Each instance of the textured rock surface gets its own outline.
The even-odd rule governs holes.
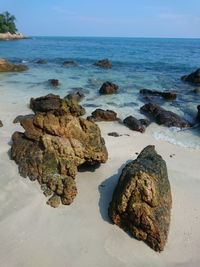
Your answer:
[[[65,99],[72,100],[78,102],[79,102],[85,97],[84,93],[80,91],[76,91],[76,92],[68,94],[68,95],[63,98]]]
[[[3,59],[0,59],[0,72],[18,72],[25,71],[29,68],[28,67],[22,64],[13,64]]]
[[[0,121],[0,127],[3,127],[3,124],[1,120]]]
[[[67,98],[62,99],[57,95],[52,94],[48,94],[48,95],[37,98],[31,98],[30,103],[30,108],[35,112],[41,112],[56,111],[63,112],[74,115],[75,116],[81,116],[85,114],[85,109],[81,106],[73,99],[65,99]]]
[[[136,238],[145,242],[153,249],[156,251],[163,251],[167,239],[170,221],[170,213],[172,201],[169,181],[167,171],[166,164],[162,157],[156,153],[154,146],[147,146],[140,154],[137,159],[126,165],[122,172],[117,185],[113,194],[113,197],[109,207],[109,215],[113,223],[114,223],[128,232]]]
[[[195,84],[198,84],[196,85],[200,84],[200,68],[198,69],[194,72],[188,75],[185,75],[181,77],[182,80],[188,82]]]
[[[141,91],[140,89],[140,94],[145,95],[156,96],[160,96],[165,99],[168,100],[175,100],[177,96],[178,95],[174,92],[168,92],[170,91],[163,92],[155,90],[146,89],[142,89]]]
[[[99,60],[95,63],[94,64],[94,65],[99,67],[109,69],[107,68],[112,68],[112,64],[111,61],[110,61],[107,59],[101,59],[103,60]]]
[[[158,124],[163,125],[168,127],[172,127],[187,128],[191,127],[190,123],[179,116],[173,112],[165,110],[163,108],[156,104],[148,103],[141,107],[141,111],[151,116],[155,119]]]
[[[63,111],[54,110],[46,113],[37,113],[36,115],[20,117],[20,123],[25,130],[25,133],[15,132],[12,137],[13,142],[11,150],[11,157],[18,165],[20,174],[24,177],[28,177],[32,180],[37,180],[42,186],[45,195],[51,196],[53,193],[53,195],[47,203],[55,207],[61,202],[65,205],[69,205],[73,200],[77,193],[76,185],[74,180],[78,166],[83,164],[88,165],[93,165],[106,162],[108,156],[106,148],[98,126],[96,124],[85,119],[73,116]]]
[[[117,93],[118,89],[119,89],[118,85],[115,84],[108,81],[104,83],[103,84],[100,89],[99,92],[101,94],[113,94]]]
[[[118,120],[117,115],[117,113],[111,110],[96,109],[96,110],[92,112],[92,115],[87,119],[94,121],[114,121]]]
[[[123,123],[132,130],[141,132],[141,133],[145,132],[146,125],[147,127],[149,124],[148,120],[143,119],[139,119],[139,120],[132,116],[128,116],[128,117],[124,119]]]

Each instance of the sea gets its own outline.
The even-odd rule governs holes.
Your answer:
[[[191,73],[200,67],[200,39],[132,38],[74,37],[33,37],[32,39],[28,39],[17,41],[0,41],[0,58],[4,58],[15,63],[23,63],[30,67],[28,71],[20,73],[0,73],[0,97],[5,94],[14,101],[17,95],[21,105],[28,105],[23,100],[23,95],[30,98],[44,95],[51,93],[57,94],[63,97],[69,93],[80,90],[86,95],[81,104],[86,108],[88,116],[95,108],[110,109],[116,111],[120,119],[123,119],[130,115],[140,118],[144,118],[144,115],[140,113],[140,107],[146,103],[144,98],[140,95],[139,91],[143,88],[162,91],[168,90],[177,92],[178,96],[176,100],[172,101],[163,101],[160,99],[155,100],[164,108],[174,112],[194,124],[197,113],[197,107],[200,103],[200,95],[193,92],[197,87],[181,81],[181,76]],[[168,128],[154,124],[156,125],[151,132],[154,138],[192,149],[200,149],[200,128],[197,126],[191,129]],[[99,96],[99,89],[106,80],[115,83],[119,86],[119,90],[118,94]],[[96,61],[105,58],[111,59],[113,66],[111,69],[102,69],[93,65]],[[52,88],[47,81],[49,79],[59,79],[61,85],[57,88]],[[62,63],[66,60],[72,60],[76,62],[78,66],[64,67]],[[37,64],[36,60],[43,59],[47,61],[47,64]]]

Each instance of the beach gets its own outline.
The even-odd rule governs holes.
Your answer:
[[[53,266],[69,267],[90,266],[165,266],[184,266],[195,267],[199,265],[200,257],[198,252],[200,247],[200,237],[199,226],[200,222],[199,191],[200,180],[199,159],[199,151],[171,144],[164,141],[155,140],[151,134],[154,125],[149,126],[144,134],[132,131],[117,122],[104,122],[98,123],[105,141],[109,156],[108,161],[93,172],[79,172],[76,179],[79,194],[70,206],[61,205],[56,210],[45,204],[46,199],[42,194],[38,183],[23,178],[19,175],[17,165],[9,158],[10,140],[12,133],[16,130],[23,130],[20,126],[11,122],[18,114],[29,114],[30,110],[28,107],[29,97],[21,93],[13,95],[11,90],[4,88],[4,92],[1,96],[1,104],[0,117],[4,124],[0,130],[1,134],[0,145],[0,166],[1,171],[0,176],[1,186],[0,201],[1,205],[0,220],[0,234],[1,238],[0,251],[1,266],[12,267]],[[142,149],[149,144],[154,145],[157,151],[166,161],[173,199],[169,234],[167,243],[164,251],[160,253],[155,252],[144,243],[131,237],[118,227],[110,223],[107,213],[107,208],[112,197],[112,193],[116,184],[122,168],[130,160],[135,159]],[[117,137],[107,136],[107,133],[115,131],[123,136]]]

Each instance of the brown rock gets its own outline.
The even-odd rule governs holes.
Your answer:
[[[168,100],[175,100],[177,96],[177,93],[175,92],[171,92],[167,91],[163,92],[155,90],[146,89],[142,89],[141,91],[140,89],[140,94],[146,95],[149,96],[149,95],[152,96],[160,96],[165,99]]]
[[[104,83],[103,84],[100,89],[99,92],[101,94],[113,94],[117,93],[118,89],[119,89],[118,85],[115,84],[108,81]]]
[[[187,128],[191,127],[191,124],[187,121],[183,119],[179,116],[173,112],[163,109],[163,108],[156,104],[149,103],[142,106],[140,110],[146,114],[150,115],[151,116],[155,119],[158,124],[163,125],[168,127],[172,127]]]
[[[96,110],[92,112],[92,116],[88,117],[89,120],[96,121],[114,121],[118,120],[117,115],[117,113],[111,110],[96,109]]]
[[[68,95],[63,98],[65,99],[72,100],[78,102],[79,102],[85,97],[84,93],[83,93],[80,91],[76,91],[76,92],[68,94]]]
[[[153,249],[156,251],[162,251],[166,243],[169,229],[170,219],[170,213],[172,201],[169,181],[167,171],[166,164],[162,157],[156,153],[154,146],[147,146],[140,154],[137,159],[127,164],[124,169],[123,169],[117,185],[113,194],[113,197],[109,207],[109,215],[113,223],[127,231],[136,238],[145,242]]]
[[[75,116],[81,116],[85,114],[85,109],[77,103],[77,101],[73,99],[65,99],[67,98],[62,99],[57,95],[52,94],[48,94],[48,95],[37,98],[31,98],[30,103],[30,108],[35,112],[45,112],[52,111],[63,112],[74,115]]]
[[[3,124],[1,120],[0,121],[0,127],[3,127]]]
[[[101,59],[103,60],[99,60],[95,63],[93,64],[96,66],[107,69],[110,68],[112,68],[112,64],[111,61],[110,61],[107,59]]]
[[[0,72],[19,72],[28,70],[28,67],[24,65],[20,64],[13,64],[9,62],[4,59],[0,59]]]

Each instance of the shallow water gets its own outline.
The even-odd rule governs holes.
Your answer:
[[[170,39],[126,38],[96,38],[52,37],[34,37],[33,39],[5,42],[0,42],[0,56],[14,62],[22,62],[28,65],[29,69],[27,72],[21,73],[0,74],[0,90],[1,98],[13,98],[13,103],[16,95],[20,105],[27,106],[25,99],[50,93],[54,93],[64,96],[74,88],[81,87],[84,89],[86,96],[82,103],[86,108],[88,114],[96,108],[111,109],[117,112],[119,118],[124,119],[127,115],[132,115],[142,119],[143,116],[139,110],[144,103],[139,95],[139,90],[143,88],[162,90],[175,90],[178,94],[178,100],[171,102],[162,102],[163,107],[175,112],[193,123],[197,113],[196,105],[200,104],[200,96],[193,93],[195,87],[182,82],[179,78],[183,75],[193,71],[199,67],[200,57],[200,39]],[[168,129],[159,126],[155,126],[151,134],[157,139],[163,140],[187,147],[200,149],[200,129],[179,131],[179,129]],[[120,89],[118,95],[100,96],[98,91],[102,83],[108,80],[119,85]],[[113,68],[108,70],[99,69],[93,65],[96,60],[103,58],[109,58],[113,63]],[[46,81],[52,78],[60,79],[61,84],[58,89],[53,89],[48,85]],[[78,67],[63,67],[62,63],[70,58],[78,63]],[[40,58],[47,60],[48,63],[43,65],[36,64],[35,61]]]

